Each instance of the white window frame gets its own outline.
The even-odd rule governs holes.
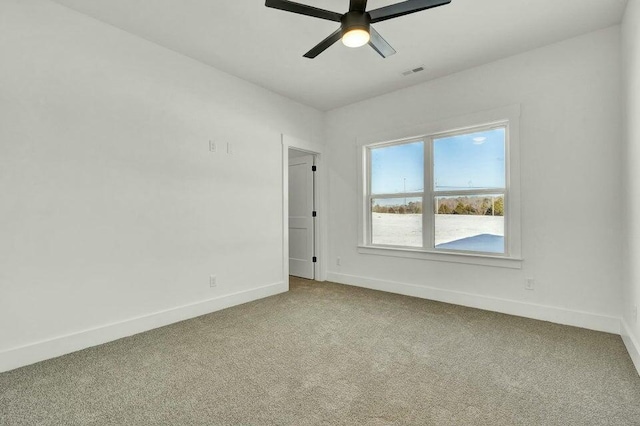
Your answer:
[[[444,120],[408,129],[392,131],[366,137],[358,138],[358,174],[360,199],[358,209],[359,214],[358,251],[363,254],[378,255],[502,267],[513,268],[521,268],[522,261],[521,254],[520,198],[520,170],[519,127],[520,105],[512,106]],[[434,198],[439,195],[449,195],[441,191],[436,192],[433,186],[433,141],[440,138],[472,132],[486,130],[503,126],[506,130],[505,151],[506,181],[504,205],[505,211],[505,253],[498,254],[438,249],[434,248]],[[377,194],[371,195],[370,168],[370,149],[414,142],[423,141],[424,145],[425,182],[424,191],[419,193]],[[372,223],[371,198],[423,198],[423,247],[408,247],[372,244]],[[486,193],[499,194],[504,190],[495,190],[483,191],[473,190],[468,192],[472,195]],[[455,191],[456,195],[466,191]]]

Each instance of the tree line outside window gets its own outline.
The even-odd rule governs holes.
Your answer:
[[[435,213],[443,215],[466,215],[489,216],[504,216],[504,196],[491,196],[477,197],[436,198],[435,205]],[[392,205],[382,205],[375,203],[372,207],[372,213],[397,214],[423,214],[423,208],[422,202],[409,202],[404,204]]]

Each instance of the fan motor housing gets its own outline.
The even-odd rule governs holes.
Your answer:
[[[365,31],[369,34],[370,30],[371,18],[369,13],[356,11],[352,11],[343,15],[341,19],[341,23],[342,35],[343,35],[352,30],[360,29]]]

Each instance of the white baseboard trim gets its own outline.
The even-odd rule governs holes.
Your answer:
[[[620,332],[624,343],[635,367],[640,376],[640,345],[639,343],[631,332],[630,328],[624,318],[621,321],[621,330]]]
[[[126,337],[185,320],[288,291],[288,282],[280,282],[264,286],[169,309],[90,329],[10,349],[0,352],[0,372],[4,372],[35,363]]]
[[[381,280],[351,275],[329,272],[327,277],[328,281],[410,296],[496,312],[577,327],[616,334],[620,334],[620,318],[579,311],[569,310],[551,306],[541,305],[462,292],[440,289],[426,286]]]

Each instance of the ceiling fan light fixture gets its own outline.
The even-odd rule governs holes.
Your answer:
[[[350,11],[341,18],[341,35],[342,42],[345,46],[353,48],[361,47],[369,43],[371,37],[370,24],[371,20],[368,13],[356,11]]]
[[[355,48],[363,46],[370,42],[370,36],[369,32],[363,29],[352,29],[344,34],[342,37],[342,43],[346,46],[351,48]]]
[[[265,0],[265,6],[271,8],[330,21],[342,23],[339,28],[302,56],[311,59],[315,58],[339,40],[342,39],[343,44],[349,47],[358,47],[368,44],[384,59],[397,53],[393,48],[371,25],[380,22],[448,4],[453,0],[405,0],[373,10],[367,10],[368,0],[350,0],[348,12],[343,14],[288,0]]]

